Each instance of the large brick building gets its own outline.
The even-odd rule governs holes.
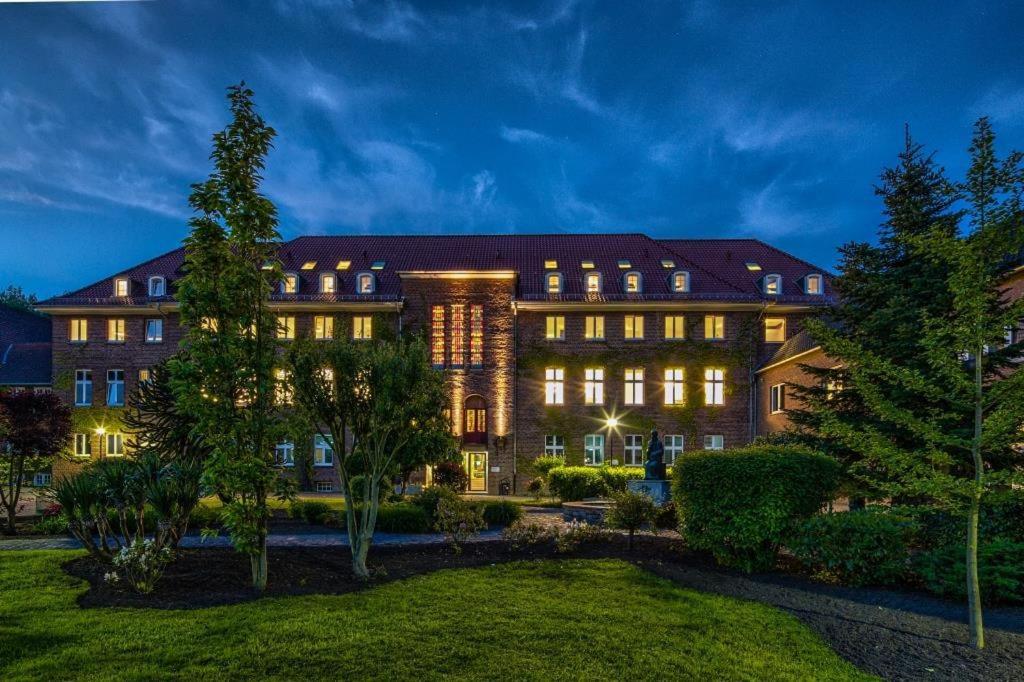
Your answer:
[[[669,462],[684,450],[730,447],[750,442],[765,422],[765,395],[757,371],[800,333],[803,318],[831,301],[831,286],[827,272],[756,240],[656,240],[641,234],[386,237],[378,236],[302,237],[282,244],[279,253],[286,276],[271,302],[281,321],[283,343],[303,333],[322,338],[340,335],[371,339],[386,327],[400,333],[420,329],[430,338],[433,363],[450,381],[452,431],[459,436],[473,491],[496,493],[521,486],[530,474],[528,463],[539,454],[556,454],[582,464],[642,464],[651,428],[662,434]],[[179,248],[72,293],[45,301],[38,307],[52,317],[52,381],[54,389],[77,408],[73,462],[122,455],[128,441],[117,424],[125,398],[155,362],[175,351],[182,336],[174,293],[185,258]],[[281,444],[278,457],[287,465],[298,450],[312,452],[312,486],[319,490],[333,489],[337,480],[329,446],[311,442]]]

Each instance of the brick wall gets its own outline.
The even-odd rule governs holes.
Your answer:
[[[757,408],[758,435],[787,430],[792,425],[786,412],[771,413],[770,395],[771,387],[780,384],[786,384],[784,389],[786,410],[803,407],[802,403],[789,388],[794,385],[809,386],[815,379],[802,369],[801,365],[823,368],[835,366],[835,362],[820,350],[814,351],[781,365],[770,368],[758,375]]]

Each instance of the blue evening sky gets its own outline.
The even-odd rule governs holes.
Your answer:
[[[953,174],[963,172],[972,121],[981,113],[992,116],[1003,150],[1024,147],[1024,2],[795,2],[765,3],[543,1],[498,3],[295,0],[154,0],[147,2],[0,4],[0,288],[12,282],[44,297],[74,289],[177,246],[186,233],[188,184],[206,176],[210,134],[227,122],[224,87],[243,78],[254,88],[261,111],[280,134],[268,165],[265,189],[281,210],[281,234],[643,231],[655,236],[757,236],[825,267],[833,267],[838,244],[873,238],[881,212],[871,186],[900,149],[905,121]]]

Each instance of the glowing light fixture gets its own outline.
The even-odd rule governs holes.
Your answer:
[[[613,429],[617,427],[619,423],[618,419],[614,416],[606,419],[606,423],[607,427]]]
[[[103,436],[106,432],[105,428],[101,426],[95,429],[95,433],[100,436]]]

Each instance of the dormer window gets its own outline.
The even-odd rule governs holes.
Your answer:
[[[336,292],[336,276],[332,273],[321,273],[319,280],[320,292],[323,293],[332,294]]]
[[[114,297],[127,297],[129,294],[129,280],[126,278],[115,278],[114,283]]]
[[[819,274],[810,274],[805,277],[804,285],[805,293],[809,295],[819,295],[823,294],[823,277]]]
[[[358,274],[356,280],[356,289],[358,294],[373,294],[375,291],[375,277],[373,273],[365,272]]]
[[[671,290],[676,293],[688,293],[690,290],[690,276],[689,272],[683,271],[677,271],[672,274],[670,282]]]
[[[545,275],[545,291],[549,294],[560,294],[563,290],[563,282],[561,273],[552,272]]]
[[[778,274],[769,274],[764,277],[763,287],[765,295],[777,295],[781,294],[782,286],[782,277]]]
[[[626,273],[623,280],[624,284],[624,289],[626,293],[642,293],[642,275],[638,272],[632,271]]]
[[[599,294],[602,290],[602,282],[601,273],[597,272],[586,273],[585,280],[585,289],[587,294]]]
[[[282,294],[296,294],[298,291],[298,284],[299,280],[297,274],[293,273],[284,273],[280,290]]]
[[[166,295],[166,282],[164,277],[160,276],[151,276],[148,281],[148,286],[149,296],[154,297],[161,297]]]

